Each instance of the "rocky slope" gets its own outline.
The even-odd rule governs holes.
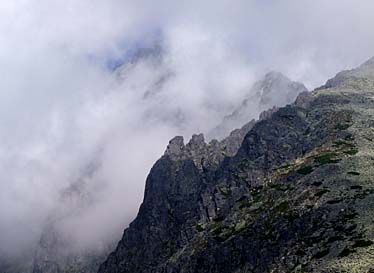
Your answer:
[[[185,146],[181,137],[173,139],[163,157],[156,162],[147,178],[144,199],[137,217],[126,230],[116,249],[101,266],[99,272],[176,273],[208,272],[233,273],[256,272],[373,272],[374,268],[374,155],[374,61],[370,60],[359,68],[341,73],[314,92],[300,94],[295,103],[280,109],[254,125],[245,136],[236,153],[234,147],[229,154],[221,153],[223,142],[205,143],[202,135],[196,136]]]
[[[82,180],[74,183],[62,193],[57,207],[52,211],[47,220],[39,240],[23,255],[17,258],[2,257],[0,253],[0,272],[7,273],[48,273],[67,272],[71,273],[80,272],[90,273],[96,272],[99,266],[105,259],[114,246],[120,235],[116,239],[108,238],[106,242],[96,244],[94,247],[77,247],[75,240],[61,228],[68,222],[84,212],[86,208],[93,205],[90,191],[82,181],[96,169],[89,167],[89,172],[82,171]],[[256,124],[255,120],[248,121],[252,116],[257,116],[260,110],[268,109],[274,105],[279,106],[291,102],[299,92],[306,90],[302,84],[291,81],[279,73],[271,72],[253,86],[241,105],[231,115],[227,116],[219,128],[220,134],[226,134],[233,128],[242,127],[233,131],[225,138],[219,142],[214,140],[207,144],[202,135],[195,135],[188,145],[181,144],[182,140],[178,137],[171,141],[170,148],[166,154],[178,161],[194,158],[194,162],[201,172],[206,169],[215,170],[223,159],[228,156],[233,156],[239,148],[246,134]],[[113,75],[120,83],[132,85],[128,81],[134,74],[143,73],[142,66],[150,67],[151,71],[148,84],[143,96],[144,101],[158,101],[157,97],[162,95],[164,85],[175,76],[164,61],[164,53],[162,47],[157,44],[149,48],[140,48],[135,51],[126,62],[115,67]],[[154,117],[157,112],[158,118],[174,124],[183,124],[184,114],[177,107],[160,111],[156,102],[145,114]],[[277,108],[273,108],[260,114],[260,120],[266,119]],[[184,147],[177,153],[179,146]]]

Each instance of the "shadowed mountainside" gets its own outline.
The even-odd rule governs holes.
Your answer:
[[[147,179],[143,203],[136,218],[126,230],[116,249],[100,267],[99,273],[123,272],[154,273],[233,272],[237,273],[252,272],[372,272],[374,268],[374,183],[372,179],[374,168],[374,63],[370,60],[357,69],[340,73],[316,91],[299,95],[294,104],[281,108],[255,124],[245,136],[237,153],[224,154],[220,143],[205,143],[202,135],[196,136],[185,146],[181,137],[173,139],[163,157],[156,162]]]

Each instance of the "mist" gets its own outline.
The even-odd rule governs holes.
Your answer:
[[[28,249],[37,243],[46,224],[56,215],[63,233],[78,245],[93,248],[107,240],[119,240],[123,230],[135,216],[142,200],[146,177],[153,164],[163,153],[169,140],[176,135],[182,135],[187,139],[194,133],[210,131],[241,102],[253,83],[270,70],[280,71],[292,79],[302,82],[310,89],[318,87],[341,70],[355,67],[374,55],[373,1],[320,0],[308,1],[180,1],[159,1],[155,7],[155,1],[87,0],[76,1],[44,0],[4,0],[0,6],[0,255],[11,255]],[[79,194],[84,193],[84,198],[62,199],[62,195],[77,185],[81,188]],[[150,56],[136,57],[143,49],[151,49]]]

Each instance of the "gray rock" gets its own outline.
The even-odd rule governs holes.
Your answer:
[[[172,140],[165,154],[153,167],[147,179],[144,199],[137,217],[126,230],[116,249],[100,267],[99,273],[120,273],[124,272],[151,273],[184,273],[207,272],[213,273],[318,272],[371,272],[373,259],[374,185],[371,179],[374,169],[371,159],[374,155],[373,132],[366,124],[374,119],[374,86],[369,71],[372,65],[370,61],[345,80],[350,85],[339,85],[300,95],[295,104],[281,108],[248,127],[253,127],[246,132],[241,144],[228,155],[219,157],[216,151],[226,144],[216,141],[206,144],[202,135],[195,135],[185,147],[180,138]],[[232,132],[232,140],[242,132]],[[368,78],[356,78],[359,73]]]

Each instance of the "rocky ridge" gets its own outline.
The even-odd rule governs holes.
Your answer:
[[[281,108],[257,123],[247,132],[237,150],[225,155],[219,153],[221,142],[206,144],[201,135],[195,135],[186,146],[180,136],[172,140],[164,156],[155,163],[147,179],[144,199],[136,218],[125,231],[122,239],[115,250],[100,267],[99,273],[122,272],[172,273],[215,272],[226,273],[301,272],[374,272],[374,184],[372,178],[374,171],[374,62],[370,60],[357,69],[340,73],[316,91],[299,95],[294,104]]]

